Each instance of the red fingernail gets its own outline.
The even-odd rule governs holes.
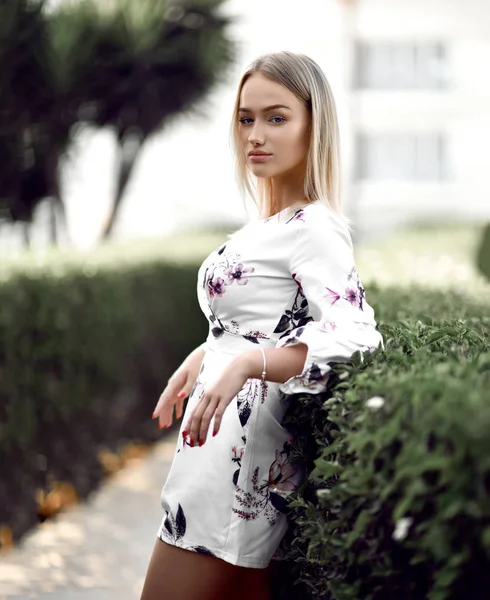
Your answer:
[[[185,398],[186,394],[185,392],[181,392],[178,394],[178,398],[180,399]]]
[[[187,430],[183,430],[182,435],[185,439],[186,436],[187,438],[188,432]]]
[[[218,432],[217,431],[213,431],[213,437],[217,435]]]
[[[190,446],[193,447],[195,445],[194,440],[191,439],[190,442]]]
[[[199,446],[201,446],[205,443],[204,442],[201,438],[199,441]]]

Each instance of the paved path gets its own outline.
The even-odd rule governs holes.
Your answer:
[[[0,557],[0,600],[40,598],[46,600],[138,600],[150,555],[155,542],[157,529],[162,515],[159,501],[161,488],[169,469],[176,439],[174,433],[165,438],[145,458],[133,459],[128,466],[110,479],[84,503],[60,515],[54,520],[38,527],[28,534],[17,548]]]

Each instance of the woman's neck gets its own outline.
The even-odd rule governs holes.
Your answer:
[[[300,165],[294,171],[280,177],[272,178],[271,183],[271,190],[272,194],[271,201],[273,212],[279,212],[289,207],[307,203],[308,201],[305,197],[304,186],[305,170],[304,165]]]

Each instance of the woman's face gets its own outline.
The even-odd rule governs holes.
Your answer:
[[[238,128],[242,150],[246,157],[248,167],[254,175],[260,178],[270,178],[296,174],[300,178],[304,177],[309,141],[310,117],[308,109],[294,94],[281,84],[272,81],[258,72],[248,78],[241,91],[238,116],[239,121]]]

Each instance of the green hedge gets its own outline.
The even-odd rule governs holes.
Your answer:
[[[358,356],[346,365],[337,365],[328,392],[319,396],[297,395],[286,421],[295,434],[296,457],[307,462],[311,476],[291,503],[291,526],[283,545],[288,559],[275,586],[277,598],[356,600],[482,599],[490,596],[490,321],[487,304],[470,303],[460,295],[419,290],[369,289],[369,298],[376,308],[378,321],[386,342],[385,351],[377,351],[361,364]]]
[[[114,451],[127,441],[152,441],[162,436],[150,414],[169,376],[191,348],[202,342],[207,334],[207,324],[196,303],[196,264],[165,265],[162,261],[148,261],[111,268],[71,267],[58,274],[45,271],[13,274],[0,285],[0,454],[1,458],[0,523],[10,526],[17,538],[37,521],[35,490],[45,488],[52,479],[72,483],[83,498],[98,485],[102,474],[102,467],[96,455],[103,446]]]
[[[404,291],[366,286],[386,342],[386,351],[378,351],[361,363],[356,357],[347,365],[337,365],[328,390],[324,395],[296,397],[286,423],[295,432],[296,456],[306,461],[311,475],[291,505],[291,526],[283,544],[287,557],[275,578],[274,593],[276,598],[391,599],[482,599],[488,597],[490,565],[490,376],[488,304],[470,303],[463,295],[416,290]],[[50,479],[72,482],[82,498],[97,486],[103,471],[96,454],[101,447],[116,448],[128,440],[153,441],[162,435],[149,416],[165,381],[187,352],[205,338],[208,327],[196,304],[196,264],[166,264],[160,259],[110,268],[70,268],[60,274],[41,272],[12,275],[0,285],[0,452],[1,458],[0,523],[10,525],[17,538],[36,521],[35,489],[45,487]]]

